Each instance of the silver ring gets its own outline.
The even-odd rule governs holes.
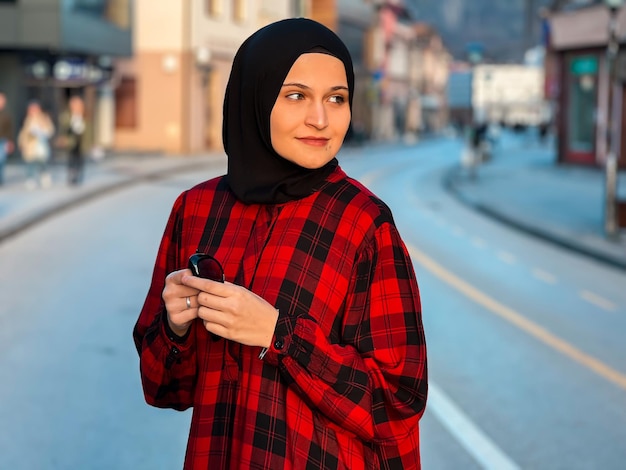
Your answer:
[[[190,298],[188,295],[186,298],[186,304],[188,309],[192,308],[191,307],[191,303]]]

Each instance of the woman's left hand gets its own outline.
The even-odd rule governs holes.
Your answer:
[[[203,321],[205,327],[209,332],[230,340],[249,346],[269,347],[273,336],[279,312],[265,300],[244,287],[227,282],[222,283],[193,276],[183,276],[182,284],[200,290],[197,299],[199,306],[198,315]]]

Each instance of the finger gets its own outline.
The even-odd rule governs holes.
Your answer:
[[[165,286],[162,295],[163,300],[167,303],[174,304],[177,308],[180,303],[185,305],[184,309],[188,308],[185,301],[186,297],[196,297],[200,291],[183,285],[174,284],[170,284]],[[197,307],[197,302],[195,304]]]
[[[228,298],[219,296],[209,292],[200,292],[196,297],[197,302],[199,307],[205,307],[217,311],[221,312],[225,312],[228,308]]]
[[[222,325],[205,320],[203,320],[204,328],[209,332],[226,339],[231,339],[229,335],[229,331],[225,328]]]
[[[228,327],[229,320],[226,318],[230,315],[219,310],[209,307],[207,307],[201,304],[198,308],[198,318],[214,323],[217,323],[225,327]]]
[[[189,328],[191,324],[197,317],[197,310],[192,311],[190,310],[186,310],[175,314],[170,314],[168,311],[168,320],[171,326],[177,329],[185,329]]]
[[[198,298],[197,292],[194,288],[194,294],[189,295],[182,298],[182,302],[184,305],[183,310],[194,310],[199,308],[200,304]]]
[[[166,283],[172,283],[180,285],[183,285],[182,279],[186,276],[191,275],[191,271],[190,270],[186,268],[187,269],[183,269],[176,271],[174,271],[167,275],[166,279]]]
[[[200,291],[207,292],[219,296],[224,297],[228,295],[230,283],[224,283],[191,275],[187,276],[183,275],[181,279],[182,284]]]

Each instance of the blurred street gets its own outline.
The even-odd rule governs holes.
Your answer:
[[[423,469],[523,468],[552,469],[621,469],[626,458],[626,343],[623,338],[626,325],[626,238],[608,241],[602,231],[602,177],[597,172],[556,166],[550,144],[541,144],[531,135],[504,134],[489,160],[471,178],[459,163],[464,141],[456,138],[430,138],[413,145],[397,143],[344,148],[338,159],[345,170],[374,191],[390,206],[413,259],[421,291],[429,353],[430,397],[421,428]],[[0,469],[172,469],[181,467],[191,414],[151,408],[144,404],[131,332],[147,289],[156,250],[168,214],[175,197],[188,186],[225,172],[225,156],[216,153],[195,157],[111,157],[89,165],[84,186],[68,188],[64,165],[53,165],[53,187],[28,191],[20,164],[7,168],[7,185],[0,188],[0,338],[2,342],[0,398]]]

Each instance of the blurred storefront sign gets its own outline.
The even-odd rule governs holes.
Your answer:
[[[581,56],[573,59],[570,64],[570,72],[575,75],[594,75],[598,73],[598,58],[595,56]]]
[[[105,67],[90,63],[86,60],[81,58],[63,57],[49,60],[36,59],[26,61],[24,68],[25,77],[29,81],[49,85],[61,87],[78,87],[90,85],[97,85],[111,78],[111,68]]]

